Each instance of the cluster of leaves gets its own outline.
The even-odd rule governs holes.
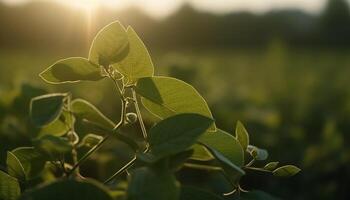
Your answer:
[[[210,110],[205,100],[192,86],[180,80],[168,77],[154,76],[153,64],[145,45],[131,27],[125,28],[118,22],[114,22],[100,31],[93,42],[88,59],[76,57],[58,61],[40,74],[41,78],[50,84],[74,83],[84,81],[112,80],[121,101],[121,110],[120,121],[116,124],[105,116],[93,104],[81,99],[73,99],[70,93],[60,93],[44,95],[32,99],[30,107],[30,115],[33,123],[42,128],[39,136],[33,140],[33,146],[14,149],[7,154],[7,171],[0,171],[0,199],[6,200],[27,199],[35,200],[46,199],[98,199],[102,200],[117,199],[140,200],[190,200],[202,199],[218,200],[230,195],[239,198],[245,198],[240,192],[246,192],[240,185],[240,181],[246,170],[256,170],[270,173],[276,176],[292,176],[300,171],[297,167],[290,165],[278,167],[279,162],[271,162],[262,167],[253,167],[256,161],[267,160],[268,152],[250,144],[248,132],[240,121],[236,124],[235,134],[231,134],[217,128]],[[79,171],[80,166],[107,141],[110,136],[114,136],[134,150],[134,158],[103,183],[82,176]],[[233,190],[223,195],[181,184],[175,174],[184,167],[200,170],[217,171],[224,175]],[[137,121],[144,137],[142,142],[136,141],[131,137],[120,133],[120,129],[125,126],[136,125]],[[146,130],[138,102],[159,119],[150,130]],[[89,127],[88,134],[76,130],[77,124],[83,124]],[[47,177],[40,187],[33,188],[29,187],[33,181],[41,181],[43,176]],[[246,198],[263,198],[264,194],[248,192]],[[87,149],[81,157],[77,154],[82,148]],[[126,180],[114,181],[126,174]],[[99,134],[94,130],[103,130],[104,135]]]

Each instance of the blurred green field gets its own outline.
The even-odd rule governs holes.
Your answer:
[[[349,145],[350,137],[348,133],[350,129],[350,51],[329,49],[292,49],[277,41],[264,48],[256,49],[228,49],[214,50],[192,49],[167,51],[157,49],[151,50],[155,65],[157,75],[169,75],[193,84],[207,100],[217,121],[218,127],[232,132],[235,121],[240,120],[246,124],[254,144],[269,150],[271,161],[279,160],[296,164],[302,168],[303,172],[290,180],[277,180],[261,174],[247,184],[245,188],[260,188],[288,200],[290,194],[297,199],[332,199],[335,193],[340,197],[345,197],[347,190],[346,185],[350,176],[350,154]],[[2,49],[0,53],[0,143],[1,155],[0,166],[3,165],[6,150],[28,144],[30,135],[37,130],[29,124],[28,116],[28,104],[31,97],[49,91],[53,92],[73,90],[73,96],[85,98],[96,104],[105,114],[113,119],[118,119],[118,97],[113,92],[111,83],[103,80],[97,84],[81,83],[71,86],[49,86],[38,77],[39,73],[58,59],[70,56],[88,56],[84,51],[73,51],[59,52],[49,51],[43,52],[30,50]],[[278,186],[283,182],[284,187]],[[251,178],[248,173],[247,180]]]

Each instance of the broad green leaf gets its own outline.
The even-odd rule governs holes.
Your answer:
[[[166,77],[148,77],[146,78],[141,78],[137,83],[136,92],[143,97],[142,100],[143,105],[152,113],[157,116],[161,119],[164,119],[177,114],[186,113],[194,113],[199,114],[205,116],[209,118],[213,118],[210,110],[206,102],[202,96],[190,85],[180,80],[172,78]],[[213,124],[210,130],[215,132],[215,124]]]
[[[146,47],[135,31],[130,27],[128,27],[127,32],[129,43],[129,52],[127,56],[123,60],[113,65],[124,77],[124,81],[128,84],[132,84],[136,83],[137,79],[144,77],[149,77],[154,75],[154,69],[152,61],[148,51]]]
[[[193,148],[194,152],[191,158],[192,159],[194,160],[205,161],[213,160],[214,158],[210,153],[204,146],[198,144],[194,144],[192,148]]]
[[[62,111],[64,103],[64,100],[67,96],[67,94],[57,93],[53,94],[50,94],[36,97],[31,100],[30,111],[32,121],[38,126],[44,126],[56,120],[60,115]]]
[[[93,134],[90,134],[86,135],[83,139],[81,143],[82,146],[85,146],[91,148],[97,145],[103,138],[104,137],[97,135]]]
[[[287,166],[283,166],[278,168],[273,171],[273,175],[275,176],[284,177],[290,177],[295,175],[301,171],[298,167],[291,165],[285,165]]]
[[[27,192],[19,200],[48,200],[46,199],[55,200],[69,200],[67,199],[76,200],[80,199],[85,200],[113,200],[113,199],[106,188],[100,184],[94,181],[88,179],[83,182],[70,179],[64,179],[66,180],[61,180]]]
[[[244,151],[246,150],[249,144],[249,135],[243,124],[239,121],[238,121],[236,125],[235,134],[236,134],[236,138],[240,143]]]
[[[17,200],[20,195],[21,192],[19,184],[16,178],[10,176],[4,172],[0,170],[0,199],[3,200]]]
[[[43,127],[42,128],[39,133],[38,137],[41,137],[45,135],[62,136],[66,134],[70,129],[70,127],[73,127],[75,122],[75,118],[69,112],[65,110],[63,110],[62,113],[58,119],[57,119],[53,122]]]
[[[25,181],[26,179],[26,177],[24,169],[21,163],[17,157],[11,152],[7,152],[7,160],[6,162],[7,166],[7,170],[10,176],[14,177],[21,181]]]
[[[185,186],[183,187],[181,187],[181,193],[180,200],[223,200],[221,197],[209,192],[208,191],[193,187]]]
[[[52,84],[73,83],[84,81],[97,81],[103,78],[100,67],[92,63],[88,60],[84,58],[78,57],[71,58],[60,60],[48,68],[40,74],[40,77],[47,82]]]
[[[268,158],[268,154],[267,150],[258,148],[258,147],[252,145],[248,145],[247,150],[251,155],[254,159],[262,161],[262,160],[266,160]]]
[[[203,144],[210,152],[219,162],[223,169],[227,177],[230,181],[232,184],[236,184],[245,173],[241,168],[233,163],[227,158],[218,151],[215,149],[207,145]]]
[[[213,120],[204,116],[196,114],[180,114],[166,119],[161,121],[152,128],[149,133],[149,139],[150,149],[152,154],[159,158],[164,157],[178,153],[183,151],[191,147],[196,141],[212,124]]]
[[[56,160],[60,156],[71,151],[72,150],[72,146],[68,140],[66,138],[58,137],[50,135],[46,135],[34,141],[34,145],[39,151],[45,155],[49,156],[50,158]]]
[[[128,36],[126,32],[124,27],[117,21],[110,24],[103,28],[97,35],[94,39],[90,51],[89,56],[89,60],[93,63],[97,65],[101,65],[105,67],[118,62],[124,58],[128,54],[129,50],[129,45]]]
[[[41,174],[41,173],[44,169],[46,161],[45,157],[33,147],[19,147],[21,148],[14,149],[12,152],[17,158],[20,162],[24,170],[26,180],[29,180],[34,178]]]
[[[215,149],[228,159],[234,164],[240,167],[244,165],[244,152],[240,144],[235,137],[234,137],[228,133],[218,128],[216,132],[207,132],[199,138],[199,142],[200,142]]]
[[[278,198],[276,198],[267,193],[266,193],[262,191],[257,191],[257,190],[255,191],[251,191],[247,193],[243,193],[240,197],[241,200],[278,200]]]
[[[110,129],[110,130],[114,128],[115,124],[98,110],[96,107],[87,101],[82,99],[75,99],[72,103],[72,111],[76,116],[84,119],[88,121],[104,128]]]
[[[143,167],[137,169],[131,174],[131,178],[129,182],[128,192],[128,200],[178,200],[180,193],[179,184],[176,180],[174,175],[170,173],[164,173],[158,172],[149,168]]]
[[[272,171],[276,169],[279,163],[280,162],[271,162],[267,164],[264,166],[265,171],[266,170]]]

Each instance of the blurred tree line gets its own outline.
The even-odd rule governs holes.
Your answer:
[[[2,47],[34,47],[59,48],[76,47],[85,48],[97,30],[114,20],[119,20],[126,24],[132,25],[138,32],[143,33],[143,37],[147,43],[157,46],[169,48],[176,47],[225,47],[260,46],[265,45],[272,40],[282,40],[290,45],[301,46],[348,46],[350,42],[350,17],[349,6],[346,0],[329,0],[323,11],[320,15],[311,15],[298,10],[289,10],[273,11],[260,15],[244,12],[240,12],[218,15],[197,11],[187,4],[183,5],[177,12],[161,20],[153,19],[134,7],[121,11],[104,8],[98,8],[91,18],[91,22],[87,22],[87,17],[84,11],[71,8],[44,1],[38,1],[18,6],[8,6],[0,3],[0,42]],[[93,23],[92,29],[87,23]]]

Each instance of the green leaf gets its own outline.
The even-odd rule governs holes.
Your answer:
[[[26,180],[28,180],[38,177],[44,169],[46,161],[45,157],[33,147],[19,147],[21,148],[14,149],[12,152],[17,158],[21,164],[24,170]]]
[[[223,169],[227,177],[230,181],[233,184],[237,184],[242,176],[245,175],[245,172],[238,166],[233,163],[227,158],[218,151],[215,149],[207,145],[203,144],[210,152],[219,162]]]
[[[66,180],[61,180],[27,192],[19,200],[47,200],[48,198],[51,200],[65,200],[70,199],[74,200],[78,199],[87,200],[113,200],[113,199],[106,188],[100,184],[94,181],[88,179],[83,182],[70,179],[64,179]]]
[[[194,113],[199,114],[205,116],[209,118],[213,118],[210,110],[206,102],[202,96],[190,85],[180,80],[172,78],[166,77],[148,77],[146,78],[141,78],[137,83],[136,92],[143,97],[142,100],[143,105],[152,113],[157,116],[161,119],[164,119],[177,114],[186,113]],[[213,124],[210,130],[213,131],[216,129],[215,124]]]
[[[266,170],[272,171],[276,169],[279,163],[280,162],[271,162],[267,164],[264,166],[265,171]]]
[[[52,84],[73,83],[84,81],[97,81],[103,78],[100,67],[92,63],[88,60],[84,58],[78,57],[72,57],[74,58],[69,58],[57,61],[57,62],[48,68],[39,75],[45,81]]]
[[[63,108],[64,102],[64,100],[67,96],[67,94],[57,93],[53,94],[50,94],[36,97],[31,100],[30,110],[31,118],[34,123],[39,126],[44,126],[56,120],[60,115]]]
[[[174,175],[170,173],[161,173],[146,167],[136,169],[132,174],[129,182],[128,193],[128,200],[178,200],[180,193],[179,184],[176,180]]]
[[[262,160],[266,160],[268,158],[268,154],[267,150],[258,148],[258,147],[252,145],[248,145],[247,150],[251,155],[254,159],[262,161]]]
[[[40,132],[39,133],[38,137],[41,137],[45,135],[62,136],[66,134],[69,130],[70,129],[62,120],[58,119],[53,122],[41,128]]]
[[[72,103],[72,111],[76,116],[84,119],[89,121],[89,122],[93,123],[98,126],[111,130],[115,127],[115,124],[98,110],[96,107],[87,101],[82,99],[75,99]]]
[[[18,158],[11,152],[7,152],[7,160],[6,162],[7,166],[7,170],[10,176],[14,177],[21,181],[25,181],[26,179],[26,177],[24,169]]]
[[[125,82],[128,84],[132,84],[136,83],[137,79],[144,77],[151,77],[154,73],[154,69],[152,61],[148,51],[146,47],[135,31],[130,27],[128,27],[127,32],[129,43],[129,52],[127,56],[122,60],[114,65],[113,66],[126,78]]]
[[[180,200],[223,200],[223,199],[215,194],[209,192],[198,188],[186,186],[184,187],[185,186],[181,187],[181,193]]]
[[[43,127],[42,128],[39,133],[38,137],[41,137],[45,135],[62,136],[66,134],[70,129],[70,127],[73,127],[75,122],[75,118],[69,112],[65,110],[63,110],[62,113],[58,119],[57,119],[53,122]]]
[[[71,151],[72,150],[72,146],[68,140],[66,138],[58,137],[50,135],[46,135],[34,141],[33,142],[35,147],[42,153],[50,157],[50,159],[56,160],[62,155]]]
[[[237,139],[230,134],[218,128],[216,132],[207,132],[199,138],[199,142],[200,142],[215,149],[228,159],[234,164],[240,167],[244,165],[244,152],[240,144]]]
[[[97,145],[103,138],[104,137],[97,135],[93,134],[90,134],[86,135],[83,139],[81,143],[82,146],[85,146],[91,148]]]
[[[274,170],[273,173],[274,176],[285,177],[290,177],[295,175],[301,171],[302,170],[297,167],[292,165],[287,165],[280,167]]]
[[[192,148],[193,148],[194,152],[191,158],[191,159],[201,161],[206,161],[213,160],[214,158],[210,153],[204,146],[198,144],[194,144]]]
[[[14,178],[10,176],[4,172],[0,170],[0,199],[3,200],[17,200],[20,195],[21,192],[19,184],[17,180],[17,179]]]
[[[240,143],[244,151],[246,150],[249,144],[249,135],[243,124],[239,121],[238,121],[236,125],[236,131],[235,129],[236,138]]]
[[[129,45],[128,36],[126,32],[124,27],[117,21],[110,24],[103,28],[97,35],[94,39],[90,50],[89,59],[92,63],[106,67],[110,65],[118,62],[124,58],[128,54],[129,50]]]
[[[183,151],[191,147],[195,143],[199,136],[205,132],[212,124],[213,120],[204,116],[196,114],[180,114],[161,121],[152,128],[149,133],[149,142],[152,155],[153,153],[156,157],[160,158],[175,154]]]

